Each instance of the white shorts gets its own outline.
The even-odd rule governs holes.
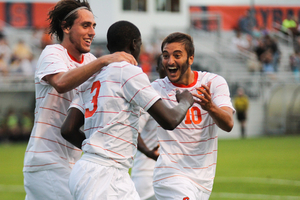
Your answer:
[[[71,169],[61,168],[47,170],[32,172],[24,172],[24,185],[26,193],[25,200],[39,200],[43,199],[52,200],[71,200],[73,199],[68,186],[68,182]]]
[[[141,199],[142,200],[156,200],[153,187],[153,178],[150,176],[132,176],[131,178],[133,181],[135,185],[137,191]]]
[[[173,178],[166,180],[162,181],[153,183],[155,194],[157,200],[208,200],[210,195],[205,193],[198,188],[190,181],[184,178]]]
[[[127,170],[119,169],[114,167],[110,167],[104,166],[88,161],[80,159],[74,166],[70,176],[69,183],[69,187],[72,195],[75,200],[92,200],[96,199],[107,200],[140,200],[140,198],[131,179]]]

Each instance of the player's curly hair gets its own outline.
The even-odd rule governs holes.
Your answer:
[[[61,42],[63,41],[63,32],[62,25],[64,29],[65,28],[72,27],[72,26],[74,22],[78,17],[78,11],[77,11],[73,13],[65,19],[64,19],[69,13],[78,8],[84,6],[86,7],[86,9],[92,12],[89,3],[85,0],[61,0],[54,6],[52,10],[49,11],[47,20],[50,22],[49,31],[50,32],[48,32],[51,36],[56,35],[57,40]],[[65,21],[65,23],[61,22]]]
[[[174,32],[176,33],[172,33],[165,38],[162,43],[161,48],[162,53],[163,51],[163,49],[166,44],[177,42],[181,43],[185,45],[185,49],[187,53],[188,57],[193,56],[194,54],[194,46],[192,37],[190,35],[178,32]]]

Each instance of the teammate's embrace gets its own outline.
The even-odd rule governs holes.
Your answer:
[[[68,179],[74,163],[80,158],[82,151],[63,139],[60,133],[60,128],[67,113],[67,110],[72,100],[75,93],[75,88],[85,81],[104,66],[114,61],[126,60],[131,63],[135,64],[136,62],[132,55],[122,52],[103,56],[97,59],[89,52],[92,41],[95,35],[95,22],[93,14],[87,1],[75,0],[62,0],[57,3],[49,13],[50,29],[50,33],[57,36],[60,44],[48,45],[41,54],[36,67],[35,78],[35,88],[36,104],[34,125],[25,154],[23,171],[24,173],[24,185],[26,193],[26,199],[31,200],[71,200],[72,198],[68,186]]]
[[[81,200],[90,199],[99,199],[103,200],[118,199],[140,199],[136,191],[133,183],[128,173],[128,169],[132,166],[133,158],[137,149],[138,126],[140,107],[147,111],[164,129],[174,129],[183,119],[188,109],[194,102],[192,94],[186,90],[181,93],[176,93],[176,98],[179,103],[171,108],[167,106],[157,93],[151,86],[147,75],[138,67],[125,61],[123,62],[115,62],[103,68],[101,72],[97,73],[90,79],[80,86],[72,103],[65,121],[61,129],[63,137],[78,147],[82,147],[84,153],[82,157],[75,165],[72,171],[69,182],[70,190],[75,199]],[[136,26],[129,22],[125,21],[120,21],[113,24],[109,29],[107,35],[107,48],[112,53],[119,51],[124,51],[130,53],[136,58],[138,58],[142,42],[140,32]],[[84,134],[79,128],[84,124]]]

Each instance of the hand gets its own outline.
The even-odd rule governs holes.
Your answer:
[[[201,87],[196,88],[197,92],[197,94],[191,94],[195,97],[195,102],[199,104],[202,108],[203,109],[207,111],[213,106],[213,101],[212,103],[210,89],[211,82],[207,82],[209,83],[206,85],[202,84]]]
[[[177,88],[176,93],[176,98],[177,102],[180,102],[182,100],[186,100],[191,106],[194,102],[194,100],[193,95],[187,90],[182,91],[184,92],[180,92]]]
[[[157,160],[159,155],[159,150],[158,152],[159,145],[156,146],[156,147],[151,150],[147,152],[146,156],[156,161]]]
[[[139,65],[138,64],[135,58],[130,54],[123,52],[114,52],[116,53],[106,55],[104,56],[106,59],[106,63],[107,65],[111,63],[116,62],[126,61],[131,64],[135,65]]]

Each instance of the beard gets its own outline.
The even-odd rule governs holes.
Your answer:
[[[186,61],[186,62],[182,64],[182,65],[178,67],[179,69],[177,70],[180,70],[180,77],[179,75],[178,79],[172,81],[170,80],[172,83],[176,83],[180,81],[181,81],[182,78],[188,69],[189,67],[188,57]]]
[[[74,39],[73,33],[70,33],[69,38],[70,41],[74,46],[77,51],[82,54],[84,53],[88,53],[90,50],[91,49],[86,50],[88,49],[83,48],[81,44],[80,45],[80,40],[79,40]],[[79,41],[79,43],[77,42]]]

